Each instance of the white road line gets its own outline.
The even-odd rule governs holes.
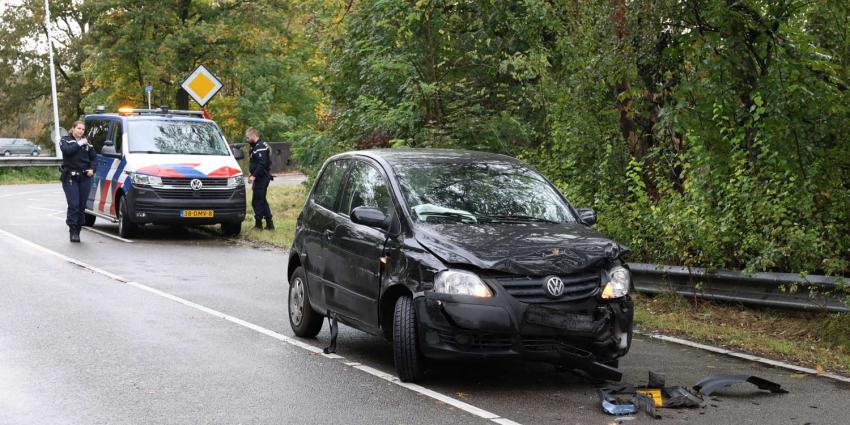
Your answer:
[[[43,190],[33,191],[17,192],[4,194],[0,195],[0,198],[23,195],[28,194],[42,193],[51,192],[56,192],[55,188],[52,190]]]
[[[48,208],[35,206],[27,206],[27,208],[39,210],[49,211],[53,213],[60,213],[63,211],[52,208]]]
[[[850,383],[850,378],[831,373],[818,373],[816,369],[808,368],[770,359],[734,351],[718,347],[695,342],[675,337],[651,333],[634,331],[636,333],[651,338],[712,352],[742,359],[802,373],[824,377],[844,382]]]
[[[115,280],[206,313],[239,325],[316,354],[321,354],[328,358],[336,360],[345,365],[364,372],[373,376],[436,400],[476,416],[504,425],[520,425],[520,424],[498,415],[467,403],[415,384],[401,382],[397,377],[374,368],[355,362],[346,361],[345,357],[335,354],[324,354],[321,348],[315,346],[227,314],[145,285],[135,282],[69,257],[4,230],[0,229],[0,235],[36,249],[53,256]]]

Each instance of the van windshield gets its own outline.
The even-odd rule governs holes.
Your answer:
[[[575,222],[575,218],[560,195],[542,176],[522,164],[504,161],[466,162],[441,162],[419,163],[412,161],[395,167],[396,173],[412,217],[418,222],[435,223],[455,222],[472,224],[486,222],[516,223],[535,222],[548,222],[552,223]]]
[[[128,121],[128,140],[131,153],[172,154],[197,155],[229,155],[229,149],[217,126],[208,122],[169,120]]]

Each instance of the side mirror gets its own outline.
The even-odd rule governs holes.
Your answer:
[[[590,226],[594,225],[597,221],[597,217],[595,211],[590,208],[578,208],[577,211],[579,215],[579,220],[584,224]]]
[[[246,156],[245,155],[242,150],[238,147],[234,145],[230,145],[230,149],[233,154],[233,155],[236,160],[240,160],[244,158]]]
[[[104,143],[104,146],[114,146],[114,142],[110,140],[106,140]]]
[[[364,207],[356,207],[351,213],[351,219],[354,223],[377,228],[386,231],[389,229],[389,221],[387,215],[382,211],[376,208]]]
[[[101,154],[106,156],[117,157],[121,156],[117,153],[113,144],[108,144],[110,145],[104,145],[104,146],[101,150]]]

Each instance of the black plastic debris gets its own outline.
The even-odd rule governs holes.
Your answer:
[[[322,350],[324,354],[330,354],[335,353],[337,348],[338,326],[338,322],[337,315],[331,311],[328,317],[330,332],[330,342],[328,346]]]
[[[629,384],[610,384],[597,389],[603,412],[617,416],[634,414],[640,411],[644,411],[651,417],[658,419],[662,418],[656,408],[701,408],[706,406],[703,397],[708,396],[717,390],[732,385],[747,382],[755,385],[760,389],[769,391],[773,393],[788,393],[778,384],[755,376],[741,375],[718,375],[707,377],[694,385],[693,390],[680,386],[667,386],[665,378],[661,375],[649,371],[648,383],[644,386],[636,386]]]
[[[759,377],[746,375],[723,375],[716,375],[708,377],[695,384],[693,388],[698,392],[706,396],[710,395],[719,389],[725,388],[732,385],[748,382],[758,387],[759,389],[781,394],[789,392],[782,388],[780,384],[775,383]]]

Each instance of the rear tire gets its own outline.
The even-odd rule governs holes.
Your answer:
[[[289,311],[289,319],[291,327],[296,336],[307,338],[314,338],[321,330],[323,322],[323,317],[316,312],[310,304],[309,292],[307,286],[305,272],[301,266],[295,269],[289,283],[288,299]]]
[[[221,223],[221,230],[223,235],[227,237],[233,237],[237,236],[241,233],[241,229],[242,221],[238,222]]]
[[[84,226],[88,227],[92,227],[93,226],[95,222],[97,217],[94,215],[85,212],[84,217]]]
[[[7,150],[8,151],[5,151],[3,155],[6,156],[11,156],[11,152]]]
[[[134,236],[136,232],[137,228],[136,224],[130,221],[125,200],[122,198],[120,198],[120,202],[118,210],[118,225],[119,223],[118,233],[119,237],[126,238],[130,238]]]
[[[31,156],[38,156],[39,154],[39,152],[37,151],[32,151]]]
[[[420,352],[419,347],[416,318],[412,298],[408,296],[401,296],[396,302],[394,311],[393,330],[393,350],[395,367],[399,378],[402,382],[416,382],[422,378],[424,370],[424,359]]]

